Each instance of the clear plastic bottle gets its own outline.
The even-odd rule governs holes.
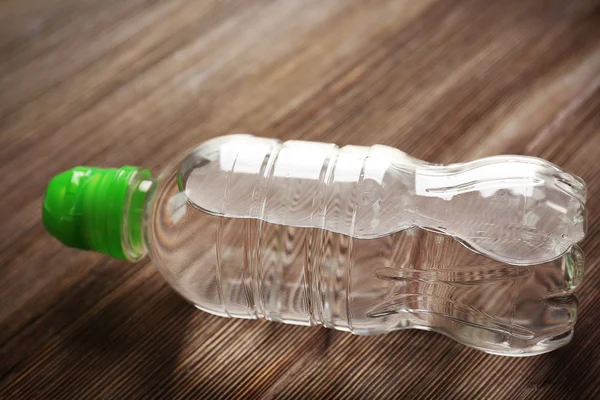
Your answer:
[[[434,330],[469,346],[491,353],[514,356],[541,354],[570,342],[577,313],[577,299],[573,292],[583,277],[584,256],[577,244],[585,235],[585,186],[582,180],[541,159],[521,156],[501,156],[445,166],[429,164],[388,146],[359,147],[297,141],[284,142],[247,135],[229,135],[206,141],[154,180],[148,171],[132,167],[105,169],[78,167],[52,179],[44,201],[44,221],[48,230],[68,246],[95,250],[135,262],[148,253],[166,280],[183,296],[201,310],[226,317],[257,318],[302,325],[321,325],[358,334],[378,334],[406,328]]]

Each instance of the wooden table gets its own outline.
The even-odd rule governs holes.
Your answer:
[[[404,1],[310,0],[306,1],[6,0],[0,6],[0,361],[0,399],[165,398],[411,398],[590,399],[600,397],[600,223],[600,2],[563,0],[491,1]],[[506,358],[480,353],[434,333],[407,331],[372,337],[359,337],[340,332],[257,321],[223,319],[195,310],[170,289],[148,261],[133,265],[96,254],[65,248],[44,231],[39,210],[46,183],[55,174],[79,164],[109,166],[135,164],[158,171],[181,150],[213,136],[242,131],[260,135],[359,144],[388,143],[427,161],[447,163],[506,152],[541,156],[586,179],[589,187],[589,230],[583,247],[587,254],[586,278],[580,288],[580,312],[573,343],[555,352],[532,358]]]

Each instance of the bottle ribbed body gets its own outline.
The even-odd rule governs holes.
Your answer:
[[[459,165],[437,166],[416,160],[397,150],[384,146],[362,147],[292,141],[287,143],[237,134],[207,141],[159,179],[147,209],[147,242],[153,259],[169,283],[199,308],[218,315],[245,318],[259,318],[304,325],[318,324],[359,334],[383,333],[408,327],[436,330],[472,347],[499,354],[535,354],[553,349],[569,341],[576,315],[576,299],[573,293],[583,274],[583,256],[576,244],[585,232],[585,188],[580,180],[541,160],[527,157],[498,157]]]

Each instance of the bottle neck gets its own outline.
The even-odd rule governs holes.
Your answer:
[[[123,223],[121,229],[121,245],[124,254],[128,261],[138,261],[147,255],[148,249],[145,232],[146,220],[146,206],[154,186],[154,182],[146,170],[141,170],[135,176],[130,185],[124,210],[123,219]]]

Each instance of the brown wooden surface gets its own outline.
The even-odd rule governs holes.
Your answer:
[[[600,397],[600,208],[600,2],[563,0],[465,1],[335,1],[53,0],[4,0],[0,8],[0,398],[292,398],[435,398],[568,399]],[[80,163],[113,166],[140,164],[157,171],[183,149],[213,136],[240,131],[261,135],[360,144],[386,143],[432,162],[464,161],[485,155],[513,153],[541,156],[586,179],[589,187],[589,230],[583,247],[587,255],[586,277],[580,288],[580,312],[573,343],[558,351],[537,357],[517,359],[486,355],[431,332],[409,331],[374,337],[360,337],[324,329],[218,318],[196,310],[175,294],[148,262],[130,265],[95,254],[67,249],[45,233],[40,220],[40,205],[46,182],[55,174]]]

